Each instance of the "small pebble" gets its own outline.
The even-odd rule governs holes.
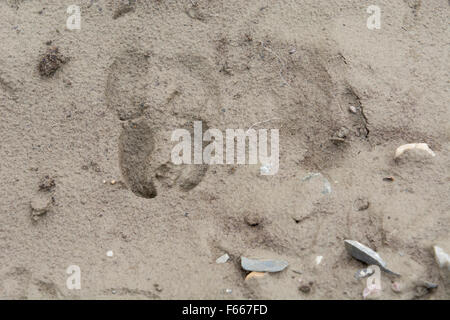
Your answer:
[[[359,280],[373,274],[375,271],[369,267],[365,269],[358,270],[355,275],[355,278]]]
[[[369,208],[370,203],[369,202],[366,198],[358,198],[354,203],[354,208],[358,211],[363,211]]]
[[[112,257],[113,256],[113,252],[114,251],[111,250],[107,251],[106,255],[109,257]]]
[[[254,227],[255,227],[261,224],[262,223],[262,219],[257,213],[251,212],[252,213],[247,213],[244,218],[245,223],[249,226]]]
[[[436,284],[425,281],[420,281],[420,280],[415,283],[415,289],[414,287],[415,292],[414,294],[416,298],[419,298],[428,294],[438,287],[438,285]]]
[[[303,285],[299,287],[299,290],[304,293],[307,294],[308,294],[311,290],[310,286],[307,285]]]
[[[437,284],[426,281],[422,281],[422,284],[425,288],[430,289],[435,289],[439,286]]]
[[[391,288],[394,292],[399,293],[401,292],[401,284],[397,282],[393,282],[391,286]]]
[[[47,175],[41,179],[41,180],[39,184],[39,189],[43,191],[50,191],[55,187],[55,183],[54,179]]]
[[[59,53],[59,49],[56,47],[52,47],[54,48],[49,48],[45,54],[41,59],[38,65],[38,69],[39,73],[42,77],[48,78],[54,75],[59,68],[69,60],[63,56]]]
[[[160,284],[155,283],[154,286],[155,290],[159,292],[162,292],[164,290],[158,285]]]
[[[354,106],[349,106],[349,111],[354,114],[358,113],[357,112],[357,108]]]
[[[226,263],[229,259],[230,258],[228,254],[225,254],[223,255],[216,260],[216,263],[221,264]]]
[[[264,165],[260,167],[260,173],[263,174],[270,174],[271,170],[272,170],[272,166],[270,165]]]
[[[341,127],[336,133],[336,135],[338,138],[342,138],[343,139],[347,137],[349,133],[349,129],[345,127]]]
[[[323,256],[317,256],[315,259],[316,265],[318,265],[322,262]]]

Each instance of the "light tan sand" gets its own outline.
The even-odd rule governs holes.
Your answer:
[[[158,299],[361,299],[365,280],[355,280],[354,273],[365,265],[351,258],[345,251],[343,239],[354,239],[378,251],[391,269],[403,275],[397,279],[382,273],[383,299],[448,299],[450,287],[447,276],[434,262],[431,246],[438,243],[450,252],[450,193],[449,26],[450,7],[448,0],[375,0],[381,9],[381,30],[370,30],[366,27],[368,2],[356,0],[245,0],[163,0],[133,1],[128,8],[125,1],[87,0],[1,0],[0,5],[0,179],[0,298],[77,299],[97,298]],[[201,119],[210,129],[248,129],[252,124],[272,119],[253,128],[280,129],[280,169],[275,176],[260,176],[258,165],[230,165],[173,167],[170,162],[170,133]],[[240,267],[240,257],[277,258],[288,261],[290,266],[282,272],[244,281],[246,274]],[[400,161],[392,160],[397,147],[404,143],[427,142],[437,157],[408,156]],[[39,62],[50,47],[57,47],[66,61],[52,76],[39,76]],[[66,29],[67,7],[73,4],[81,5],[81,30]],[[73,264],[81,268],[81,290],[68,290],[66,269]],[[303,180],[311,172],[319,172],[330,182],[331,194],[322,194],[322,179]],[[439,288],[423,296],[415,286],[421,280],[437,283]],[[32,217],[31,201],[50,204],[48,213]],[[330,140],[342,126],[349,130],[344,142],[337,145]],[[369,208],[357,212],[358,198],[369,200]],[[402,293],[394,293],[390,286],[394,279],[402,284]],[[219,265],[215,260],[227,252],[232,259]],[[38,188],[44,176],[50,176],[42,190]],[[298,289],[305,285],[311,286],[309,294]],[[352,105],[358,108],[356,115],[347,110]],[[316,266],[316,256],[323,256],[322,262]],[[382,180],[391,175],[395,181]]]

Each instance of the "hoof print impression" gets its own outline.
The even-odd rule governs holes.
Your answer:
[[[146,198],[154,198],[157,194],[152,178],[148,173],[149,165],[149,159],[154,149],[154,136],[148,124],[141,120],[139,121],[130,121],[123,124],[123,131],[120,137],[119,154],[120,167],[123,175],[132,192],[139,196]]]

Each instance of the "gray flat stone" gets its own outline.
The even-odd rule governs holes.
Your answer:
[[[380,256],[376,252],[362,244],[356,241],[352,240],[344,240],[346,249],[349,254],[354,258],[363,262],[369,265],[379,265],[380,269],[386,272],[394,275],[398,276],[400,275],[388,269],[387,268],[386,264]]]
[[[250,259],[245,257],[241,257],[241,265],[243,269],[247,271],[264,272],[279,272],[283,270],[288,266],[288,262],[280,260],[262,260]]]

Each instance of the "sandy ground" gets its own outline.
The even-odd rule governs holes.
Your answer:
[[[448,0],[343,1],[331,0],[180,0],[116,1],[108,0],[74,1],[1,0],[0,5],[0,160],[0,298],[81,299],[93,298],[170,299],[361,299],[366,280],[356,280],[354,274],[365,265],[351,258],[344,249],[344,239],[354,239],[376,250],[401,277],[397,278],[382,273],[382,299],[450,299],[449,276],[435,263],[431,247],[438,243],[450,253],[450,195],[449,24],[450,8]],[[170,134],[175,128],[190,127],[193,120],[200,120],[211,129],[248,128],[261,121],[255,128],[280,129],[280,169],[275,176],[260,176],[258,165],[173,166],[170,162]],[[250,257],[288,260],[290,266],[284,271],[245,281],[239,257]],[[416,153],[394,161],[396,147],[411,142],[427,142],[437,157]],[[81,5],[81,30],[66,29],[67,7],[73,4]],[[81,270],[81,290],[68,290],[66,268],[76,264]],[[366,25],[370,3],[381,7],[381,30],[369,30]],[[44,55],[58,47],[50,61],[60,67],[46,74]],[[416,286],[420,280],[440,285],[428,294]],[[47,201],[49,211],[41,215],[31,209]],[[231,259],[219,265],[215,260],[227,252]],[[322,194],[324,178],[330,183],[331,193]],[[400,282],[401,293],[392,291],[391,281]],[[333,140],[343,129],[346,137],[341,141]],[[369,207],[358,212],[358,205],[368,201]],[[310,172],[321,173],[322,177],[306,178]],[[356,113],[349,112],[349,106],[356,106]],[[317,266],[316,256],[324,256]]]

